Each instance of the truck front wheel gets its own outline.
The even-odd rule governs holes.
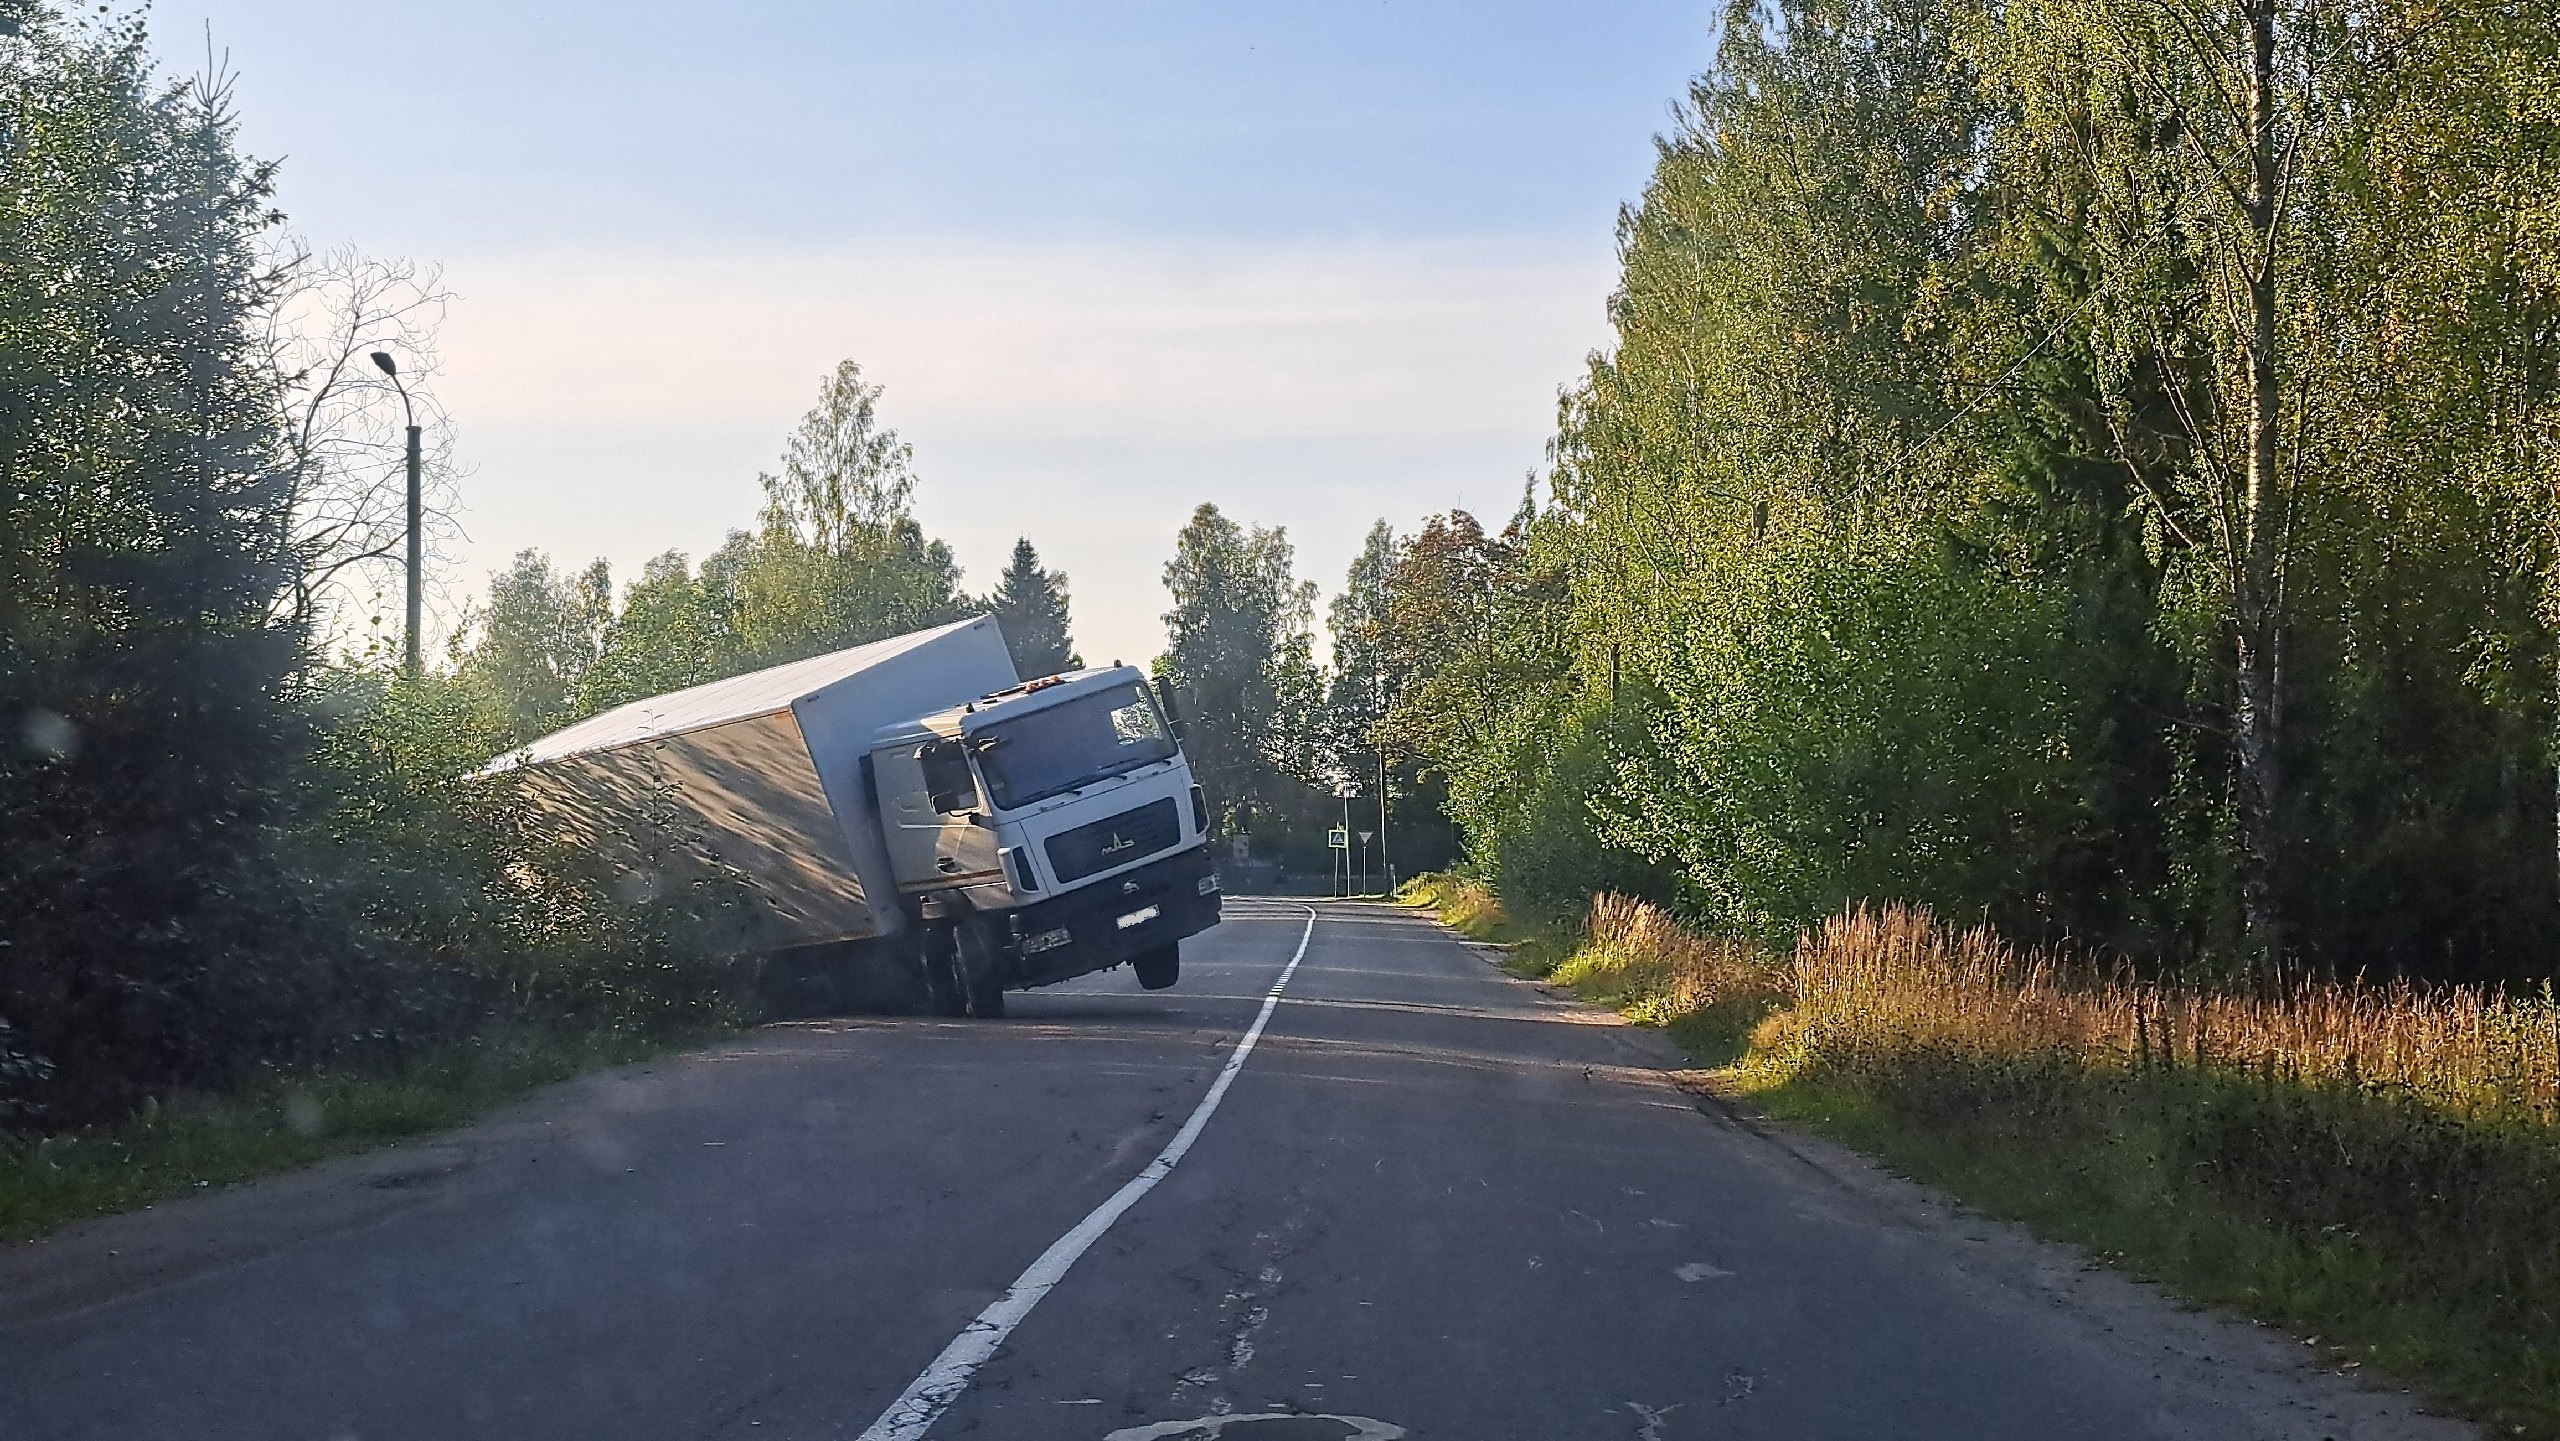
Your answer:
[[[1131,965],[1139,984],[1146,990],[1162,990],[1174,986],[1179,978],[1179,942],[1169,942],[1132,958]]]
[[[956,940],[951,928],[936,925],[924,935],[920,956],[928,1013],[937,1017],[959,1017],[967,1014],[967,1004],[957,965]]]
[[[957,989],[965,1015],[981,1019],[1001,1019],[1006,1011],[1002,957],[991,929],[985,922],[969,918],[955,926],[950,954]]]

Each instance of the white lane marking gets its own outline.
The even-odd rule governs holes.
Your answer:
[[[1221,1436],[1229,1426],[1243,1423],[1325,1421],[1343,1423],[1353,1428],[1342,1441],[1394,1441],[1407,1435],[1405,1428],[1366,1417],[1302,1412],[1215,1415],[1187,1421],[1164,1422],[1112,1431],[1102,1441],[1170,1441],[1174,1438],[1208,1438]]]
[[[1001,1297],[979,1313],[861,1436],[860,1441],[912,1441],[923,1436],[1022,1320],[1115,1221],[1168,1174],[1193,1145],[1232,1084],[1271,1018],[1283,990],[1305,955],[1317,917],[1314,907],[1306,907],[1306,926],[1295,952],[1269,991],[1260,1010],[1194,1112],[1155,1160],[1043,1252]]]
[[[1672,1412],[1682,1408],[1687,1403],[1677,1403],[1657,1410],[1629,1400],[1625,1407],[1641,1420],[1640,1441],[1660,1441],[1663,1426]]]
[[[1708,1279],[1731,1277],[1733,1273],[1710,1264],[1701,1262],[1693,1262],[1674,1268],[1674,1275],[1685,1282],[1696,1282]]]

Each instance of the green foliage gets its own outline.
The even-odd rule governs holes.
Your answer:
[[[184,1018],[255,1005],[266,938],[260,912],[280,888],[257,864],[273,788],[292,768],[306,729],[288,705],[300,637],[269,620],[269,603],[286,582],[270,377],[255,363],[254,320],[263,290],[252,243],[269,221],[267,172],[235,157],[226,96],[200,87],[162,89],[151,75],[138,21],[80,30],[37,10],[14,38],[0,37],[0,727],[0,1015],[17,1035],[13,1081],[49,1057],[53,1089],[84,1090],[90,1066],[184,1067],[199,1047]]]
[[[1028,538],[1020,538],[989,605],[998,621],[1019,677],[1026,680],[1082,667],[1082,659],[1076,654],[1069,632],[1067,581],[1063,573],[1041,569],[1038,553]]]
[[[613,619],[611,578],[605,562],[599,560],[574,576],[557,573],[547,555],[530,549],[519,553],[508,570],[492,577],[489,600],[468,625],[469,641],[458,648],[461,674],[499,698],[506,709],[513,740],[527,741],[559,727],[574,715],[588,673],[604,651]]]
[[[1174,606],[1165,616],[1169,648],[1154,664],[1157,677],[1174,688],[1187,721],[1186,753],[1223,816],[1249,814],[1255,835],[1299,835],[1322,828],[1324,808],[1305,780],[1321,771],[1317,725],[1322,683],[1311,658],[1314,587],[1293,578],[1294,553],[1282,529],[1243,528],[1208,504],[1202,504],[1182,530],[1163,575]]]
[[[1381,729],[1406,676],[1389,663],[1387,648],[1391,614],[1389,598],[1400,556],[1394,531],[1382,520],[1374,523],[1345,577],[1343,588],[1327,608],[1327,629],[1333,651],[1326,693],[1325,744],[1335,770],[1356,775],[1389,744]]]
[[[1446,786],[1447,809],[1483,861],[1499,837],[1514,831],[1554,750],[1555,733],[1576,698],[1568,635],[1547,619],[1563,595],[1557,576],[1528,555],[1522,525],[1490,538],[1471,514],[1436,516],[1400,545],[1388,582],[1380,647],[1382,668],[1398,678],[1380,729],[1392,747],[1423,760],[1428,775]]]
[[[1678,891],[1678,871],[1624,838],[1629,826],[1612,824],[1600,808],[1603,799],[1619,790],[1617,772],[1635,756],[1659,764],[1652,740],[1643,729],[1641,703],[1614,713],[1604,698],[1585,701],[1553,722],[1551,750],[1527,771],[1506,822],[1487,836],[1490,873],[1509,904],[1527,918],[1547,926],[1576,923],[1593,896],[1606,893],[1667,899]]]
[[[2560,922],[2555,806],[2554,481],[2560,481],[2560,103],[2552,31],[2487,2],[2421,9],[2368,0],[2339,13],[2285,0],[1983,7],[1966,0],[1791,0],[1729,7],[1719,52],[1621,227],[1615,344],[1564,399],[1545,504],[1496,539],[1454,515],[1400,545],[1384,632],[1409,636],[1383,728],[1442,781],[1469,854],[1521,905],[1568,904],[1605,840],[1672,877],[1619,876],[1727,930],[1774,940],[1856,898],[1918,899],[2034,936],[2068,935],[2164,963],[2265,964],[2277,948],[2317,967],[2441,975],[2548,975]],[[2266,111],[2220,102],[2257,87]]]
[[[940,624],[967,613],[958,591],[958,571],[947,544],[927,538],[912,513],[913,478],[909,448],[877,418],[880,387],[863,382],[857,363],[847,359],[822,384],[818,401],[789,439],[783,473],[759,478],[767,497],[758,533],[742,543],[736,536],[719,558],[720,587],[735,599],[734,628],[747,668],[783,663]]]
[[[1314,747],[1328,778],[1357,790],[1353,815],[1375,818],[1384,788],[1386,817],[1381,847],[1386,861],[1400,875],[1450,866],[1460,855],[1457,834],[1448,814],[1447,781],[1426,756],[1417,752],[1392,720],[1406,687],[1419,674],[1416,627],[1398,619],[1399,601],[1409,613],[1414,603],[1402,573],[1413,541],[1401,541],[1383,520],[1373,525],[1326,614],[1332,652]]]
[[[734,609],[718,579],[721,571],[710,563],[697,578],[683,552],[668,551],[648,561],[639,580],[627,587],[621,607],[606,628],[600,654],[580,677],[576,710],[584,715],[715,679],[737,670],[741,648],[736,636]]]
[[[528,555],[494,592],[481,644],[454,677],[411,680],[321,664],[282,615],[296,612],[294,443],[281,432],[273,334],[290,284],[261,265],[258,237],[272,223],[267,170],[235,156],[227,95],[201,82],[169,89],[152,76],[139,21],[67,22],[48,9],[19,10],[0,45],[0,874],[0,1121],[40,1130],[117,1117],[165,1096],[253,1087],[319,1066],[379,1077],[494,1028],[647,1026],[705,1021],[721,1009],[705,928],[728,924],[736,898],[714,882],[641,906],[530,832],[509,783],[469,779],[487,758],[570,711],[599,644],[609,594],[602,568],[568,579]]]
[[[1712,928],[1777,944],[1852,900],[1886,893],[1962,914],[2016,910],[2031,929],[2050,926],[2032,907],[2062,887],[2086,826],[2083,779],[2071,747],[2086,690],[2058,599],[1938,550],[1912,555],[1806,547],[1735,574],[1716,611],[1682,617],[1695,629],[1682,651],[1688,663],[1655,678],[1662,689],[1651,757],[1636,747],[1597,793],[1612,837],[1634,851],[1672,860],[1690,880],[1687,902]]]

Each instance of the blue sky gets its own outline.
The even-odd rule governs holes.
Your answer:
[[[152,28],[173,67],[201,68],[206,28],[236,74],[246,148],[283,161],[282,203],[303,236],[441,264],[453,292],[440,389],[460,425],[465,541],[441,602],[448,611],[525,545],[574,563],[602,554],[624,575],[670,546],[699,555],[754,515],[755,479],[836,358],[859,358],[917,457],[920,514],[984,586],[1019,532],[1070,575],[1086,655],[1142,661],[1160,645],[1161,565],[1182,518],[1201,500],[1292,533],[1303,573],[1331,589],[1371,519],[1409,525],[1451,504],[1507,513],[1552,426],[1554,394],[1606,334],[1614,212],[1641,187],[1671,103],[1707,57],[1713,10],[1701,4],[1170,4],[355,5],[164,0]]]

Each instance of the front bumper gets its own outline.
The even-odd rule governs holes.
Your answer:
[[[1222,899],[1207,846],[1203,845],[1009,913],[1007,950],[1013,962],[1016,985],[1033,986],[1053,983],[1126,962],[1136,955],[1209,928],[1220,920]]]

